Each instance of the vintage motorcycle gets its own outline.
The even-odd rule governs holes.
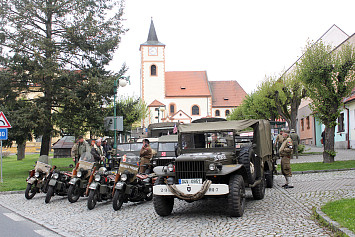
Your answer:
[[[37,161],[34,169],[29,171],[29,176],[26,180],[27,184],[28,182],[25,192],[25,196],[28,200],[32,199],[35,195],[41,191],[45,193],[47,192],[48,187],[48,183],[51,177],[52,172],[53,170],[50,165],[40,161]]]
[[[60,196],[64,196],[67,195],[68,190],[69,186],[69,182],[71,178],[72,174],[68,172],[58,170],[54,170],[50,180],[48,184],[48,188],[45,200],[45,203],[49,203],[52,197],[56,194]]]
[[[70,203],[75,203],[80,197],[85,195],[85,191],[87,187],[89,180],[90,177],[93,172],[93,169],[95,164],[95,160],[93,156],[92,156],[90,152],[85,152],[80,158],[79,162],[77,163],[75,168],[73,171],[72,177],[69,183],[68,195],[68,199]]]
[[[104,167],[101,167],[95,175],[91,174],[94,178],[93,183],[89,178],[88,193],[88,201],[87,205],[89,210],[91,210],[95,207],[97,202],[102,202],[100,201],[112,199],[112,193],[115,180],[115,172],[109,171]]]
[[[153,175],[142,174],[138,174],[139,166],[124,162],[121,162],[119,170],[116,175],[114,190],[113,201],[113,208],[115,211],[119,210],[122,206],[124,202],[127,203],[128,201],[135,202],[139,202],[145,200],[150,201],[153,197]]]

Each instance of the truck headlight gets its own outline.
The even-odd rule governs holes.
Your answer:
[[[216,165],[213,163],[212,162],[209,166],[209,170],[212,171],[214,171],[216,169]]]
[[[98,174],[96,175],[95,176],[95,181],[99,182],[101,180],[101,176]]]
[[[126,181],[128,178],[127,173],[126,175],[125,173],[121,175],[121,179],[122,181]]]
[[[59,178],[59,174],[58,173],[54,173],[52,176],[53,179],[58,179]]]
[[[157,161],[154,160],[152,163],[154,167],[155,166],[157,165]]]

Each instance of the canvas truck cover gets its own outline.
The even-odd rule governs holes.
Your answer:
[[[164,135],[166,136],[162,136],[158,138],[158,142],[178,142],[178,135]]]
[[[249,119],[251,120],[237,120],[225,121],[206,123],[200,123],[180,124],[178,128],[179,133],[191,133],[212,132],[229,131],[233,131],[234,133],[239,132],[251,126],[254,130],[254,142],[257,145],[255,150],[256,154],[260,157],[271,156],[272,152],[271,129],[269,121],[265,120],[255,120]]]

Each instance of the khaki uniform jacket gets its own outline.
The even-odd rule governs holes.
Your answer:
[[[78,157],[79,159],[83,153],[87,152],[91,152],[91,148],[87,141],[84,140],[83,143],[79,143],[79,142],[74,144],[73,148],[72,146],[71,154],[72,158]]]
[[[278,134],[275,140],[275,145],[277,143],[282,144],[284,140],[283,136],[280,134]]]
[[[293,149],[289,148],[289,146],[293,146],[293,142],[291,138],[289,136],[282,144],[280,148],[281,162],[281,170],[283,175],[287,177],[291,177],[292,175],[291,167],[290,162],[290,158],[293,152]]]
[[[298,145],[300,143],[300,139],[297,133],[292,133],[291,132],[290,137],[292,140],[294,145]]]
[[[293,149],[289,148],[289,146],[293,146],[293,142],[291,138],[290,137],[286,137],[288,138],[284,141],[283,142],[280,148],[280,152],[279,150],[281,156],[282,156],[290,157],[291,153],[292,155]]]
[[[140,156],[141,158],[150,159],[153,157],[153,152],[149,144],[147,147],[142,147],[140,151]]]

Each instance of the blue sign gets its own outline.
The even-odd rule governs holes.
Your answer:
[[[0,140],[7,140],[8,138],[8,132],[7,128],[3,128],[1,129],[0,130]]]

